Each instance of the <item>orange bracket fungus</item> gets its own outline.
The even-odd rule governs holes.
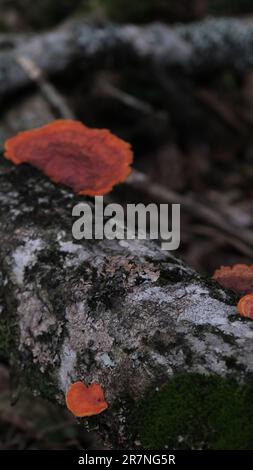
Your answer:
[[[86,386],[81,380],[70,385],[66,395],[66,400],[67,408],[72,412],[74,416],[79,417],[86,417],[99,414],[109,407],[105,400],[104,393],[102,387],[98,383],[94,382],[89,386]]]
[[[130,165],[133,161],[133,156],[130,145],[105,129],[92,129],[87,127],[79,121],[65,120],[57,120],[40,128],[22,132],[7,140],[5,144],[5,157],[17,165],[21,163],[29,163],[40,170],[56,183],[60,183],[70,187],[75,193],[92,196],[105,194],[111,190],[113,186],[125,180],[131,171]]]
[[[237,308],[241,316],[249,318],[253,320],[253,293],[245,295],[241,298],[237,306]]]
[[[238,264],[226,267],[222,266],[214,272],[213,278],[222,286],[233,290],[238,293],[242,293],[245,294],[249,293],[253,291],[253,266],[244,264]]]

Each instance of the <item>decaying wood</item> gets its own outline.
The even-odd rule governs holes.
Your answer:
[[[253,371],[253,322],[240,320],[235,308],[234,298],[210,280],[202,278],[190,268],[152,242],[120,240],[75,241],[72,237],[72,208],[75,202],[85,199],[76,197],[68,190],[54,185],[29,166],[14,167],[2,160],[0,175],[0,298],[1,352],[12,362],[17,380],[26,383],[35,391],[64,405],[64,395],[69,384],[75,380],[98,381],[104,388],[111,409],[98,417],[99,429],[110,444],[116,446],[131,445],[125,424],[129,415],[129,398],[137,402],[147,390],[157,388],[177,373],[190,372],[235,376],[237,380],[247,381]]]

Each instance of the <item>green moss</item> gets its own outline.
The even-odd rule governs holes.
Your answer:
[[[0,359],[9,360],[11,355],[13,355],[13,339],[15,335],[14,336],[13,329],[16,328],[16,327],[12,318],[8,317],[7,316],[5,311],[3,311],[0,316]]]
[[[171,449],[253,449],[253,387],[249,385],[240,385],[231,379],[223,379],[217,376],[204,376],[197,374],[184,374],[174,378],[157,392],[151,393],[138,405],[136,425],[138,435],[144,448],[160,449],[167,446]]]
[[[31,363],[30,367],[25,369],[23,372],[22,383],[34,392],[39,393],[41,397],[50,400],[48,401],[56,402],[56,397],[59,393],[58,387],[54,378],[54,374],[53,370],[49,370],[45,373],[42,373],[38,368],[38,367]]]
[[[2,358],[6,359],[8,355],[10,336],[9,326],[8,325],[5,319],[1,319],[0,317],[0,356],[1,360]]]
[[[2,312],[0,316],[0,360],[5,360],[12,363],[12,368],[13,376],[15,376],[15,386],[17,385],[24,387],[28,386],[31,390],[35,391],[45,398],[54,401],[57,394],[59,394],[53,370],[48,370],[45,375],[39,370],[37,365],[34,364],[30,353],[24,362],[28,365],[23,369],[16,366],[20,363],[20,359],[15,340],[18,334],[18,328],[13,318],[4,314],[6,312]],[[17,331],[14,333],[14,328]]]

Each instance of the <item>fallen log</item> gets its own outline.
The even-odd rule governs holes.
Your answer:
[[[16,384],[26,385],[34,392],[65,406],[64,396],[70,384],[78,379],[89,383],[95,380],[103,387],[110,410],[88,420],[90,427],[98,429],[107,444],[115,448],[144,446],[152,448],[152,442],[145,437],[146,429],[156,437],[157,429],[153,411],[148,408],[150,393],[158,397],[166,391],[166,387],[183,377],[183,384],[176,385],[177,394],[181,401],[175,408],[175,414],[183,402],[188,404],[186,390],[208,391],[206,380],[210,380],[211,386],[225,391],[225,403],[229,403],[230,409],[236,410],[236,406],[231,406],[229,393],[234,393],[238,400],[245,400],[245,393],[234,389],[237,385],[228,385],[231,378],[237,383],[250,384],[253,371],[253,322],[241,319],[235,309],[235,298],[231,293],[222,289],[213,281],[205,279],[172,255],[163,251],[154,242],[133,240],[85,240],[75,241],[71,234],[73,205],[84,198],[73,196],[72,192],[54,185],[35,170],[27,166],[14,167],[2,159],[0,169],[0,356],[11,363]],[[172,447],[210,446],[209,436],[204,439],[204,443],[181,443],[182,431]],[[163,437],[155,440],[155,445],[171,442],[166,423]],[[214,398],[212,402],[212,409],[220,410],[221,400]],[[162,395],[162,416],[167,416],[164,407],[164,395]],[[138,419],[138,409],[143,410],[144,403],[146,412]],[[247,400],[242,402],[250,415]],[[168,397],[169,409],[173,408]]]
[[[158,23],[145,26],[108,24],[100,26],[82,21],[72,21],[52,31],[46,33],[23,35],[1,34],[0,39],[0,96],[14,91],[31,84],[31,81],[18,62],[16,58],[25,57],[37,64],[41,71],[50,76],[60,74],[68,68],[82,64],[83,69],[88,72],[110,66],[118,69],[132,63],[141,67],[152,65],[165,70],[175,67],[180,68],[185,74],[213,73],[218,70],[222,70],[230,68],[241,72],[252,68],[253,62],[252,56],[253,30],[251,23],[233,19],[210,19],[184,26],[169,27]]]

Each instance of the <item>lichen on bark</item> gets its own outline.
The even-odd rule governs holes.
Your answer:
[[[253,322],[241,319],[236,312],[234,296],[221,288],[213,281],[203,278],[171,254],[161,251],[159,245],[152,242],[139,240],[85,240],[77,241],[72,238],[72,206],[82,199],[62,187],[57,187],[27,165],[15,168],[5,162],[0,173],[0,248],[1,298],[0,325],[16,325],[10,331],[11,343],[0,338],[5,357],[14,354],[15,372],[32,390],[64,406],[64,396],[70,383],[80,379],[88,383],[96,380],[103,388],[110,408],[90,423],[96,422],[105,440],[113,447],[134,446],[133,434],[129,431],[128,417],[146,394],[168,383],[179,374],[201,374],[235,378],[239,382],[247,384],[253,374]]]

